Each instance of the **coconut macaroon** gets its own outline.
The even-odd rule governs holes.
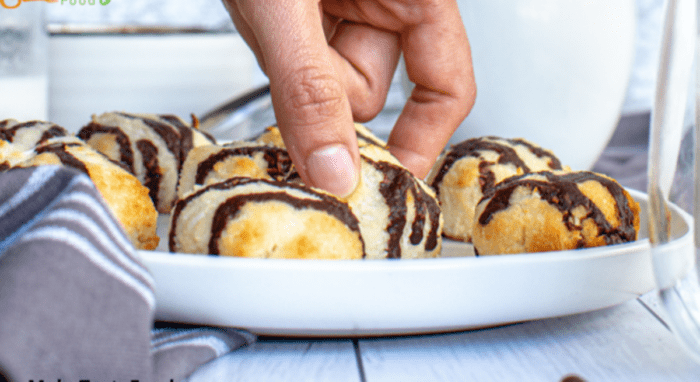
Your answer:
[[[299,175],[295,170],[287,151],[283,147],[269,146],[255,142],[237,142],[223,146],[215,145],[201,146],[192,149],[184,162],[179,181],[178,190],[178,198],[183,198],[189,193],[203,186],[236,177],[246,177],[282,181],[293,181],[299,179]]]
[[[34,155],[33,150],[36,145],[42,144],[55,137],[65,137],[70,135],[66,129],[53,123],[41,121],[32,121],[20,122],[14,119],[7,119],[0,121],[0,170],[7,170],[30,158]]]
[[[394,258],[399,259],[427,258],[440,256],[442,241],[442,215],[439,204],[432,189],[421,180],[413,176],[399,161],[383,148],[373,145],[367,145],[360,148],[361,160],[361,177],[357,188],[347,199],[348,204],[360,222],[360,229],[365,242],[367,258],[372,259]]]
[[[475,250],[479,255],[490,255],[565,250],[630,242],[636,240],[639,230],[640,205],[614,180],[601,174],[585,172],[539,172],[509,178],[488,190],[476,208],[474,225],[473,242]]]
[[[0,171],[4,171],[16,166],[20,163],[29,159],[32,155],[31,151],[23,150],[7,141],[3,140],[0,140]]]
[[[416,178],[405,168],[384,148],[377,144],[366,144],[360,147],[361,161],[361,173],[359,185],[349,197],[341,200],[323,191],[312,188],[302,183],[285,149],[256,141],[252,142],[239,142],[224,146],[208,146],[193,149],[185,162],[181,176],[179,190],[181,200],[175,205],[181,209],[182,200],[188,200],[206,190],[208,195],[222,183],[234,183],[242,177],[260,179],[267,188],[271,184],[288,186],[297,193],[304,191],[323,195],[324,203],[342,204],[357,218],[360,236],[364,242],[364,259],[404,259],[436,257],[440,254],[442,239],[442,215],[433,190],[421,180]],[[195,229],[192,225],[184,229],[172,229],[171,238],[177,242],[190,242],[195,240],[186,238],[195,235],[204,235],[210,228]],[[211,217],[198,210],[218,208],[216,203],[205,205],[198,202],[198,209],[191,210],[204,222]],[[282,217],[265,215],[272,232],[276,232],[275,226]],[[214,246],[206,249],[201,242],[198,247],[187,249],[195,252],[215,250]],[[274,257],[298,257],[293,252],[288,256],[275,252]],[[172,244],[171,250],[183,249],[182,245]],[[228,230],[221,235],[225,237],[235,234]],[[277,234],[273,234],[268,240],[274,241]],[[275,129],[268,129],[268,134],[274,134]],[[179,225],[177,216],[173,223]],[[195,219],[185,217],[186,222]]]
[[[88,175],[102,196],[111,212],[121,224],[127,236],[136,248],[150,250],[155,249],[160,241],[156,233],[158,214],[152,201],[149,196],[149,190],[139,182],[137,178],[118,165],[112,162],[106,157],[88,146],[79,139],[71,137],[49,139],[46,143],[37,146],[33,151],[34,155],[21,163],[16,167],[25,167],[45,165],[64,165],[82,172]]]
[[[17,150],[29,150],[38,145],[44,143],[50,139],[56,137],[61,137],[70,136],[65,128],[50,122],[40,121],[33,121],[19,122],[13,119],[0,121],[0,139],[13,144]]]
[[[311,259],[361,259],[365,257],[364,244],[360,232],[358,220],[347,205],[333,196],[298,184],[269,180],[238,177],[225,181],[212,184],[202,188],[177,201],[171,216],[169,239],[169,249],[173,252],[259,258]]]
[[[248,142],[253,142],[258,143],[264,145],[276,147],[281,148],[286,148],[282,138],[279,128],[276,126],[268,126],[263,132],[256,136],[248,140]]]
[[[553,153],[523,139],[507,139],[495,137],[480,137],[466,140],[450,147],[439,157],[426,179],[436,193],[444,212],[444,235],[451,239],[467,242],[472,242],[474,208],[487,190],[508,177],[539,171],[554,170],[563,170],[562,165]]]
[[[196,129],[197,121],[194,117],[192,127],[175,115],[135,114],[120,112],[111,112],[92,117],[92,121],[78,132],[78,136],[91,146],[111,159],[122,164],[150,190],[150,195],[158,210],[163,213],[169,213],[176,198],[176,191],[180,169],[191,148],[215,143],[214,139]]]

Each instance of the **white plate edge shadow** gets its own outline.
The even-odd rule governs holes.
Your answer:
[[[139,251],[141,259],[156,281],[156,319],[181,323],[242,328],[261,335],[328,336],[372,336],[414,334],[472,329],[586,312],[617,305],[655,289],[646,225],[647,195],[635,190],[627,190],[642,206],[640,239],[632,243],[571,251],[482,257],[460,257],[403,261],[342,261],[245,259],[146,251]],[[677,256],[688,256],[682,249],[692,248],[692,218],[678,207],[672,205],[674,245],[678,246]],[[467,244],[445,241],[442,251],[468,250]]]

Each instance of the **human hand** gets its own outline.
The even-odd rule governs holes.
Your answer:
[[[425,176],[453,133],[472,108],[476,92],[468,39],[455,0],[223,0],[239,32],[254,52],[261,67],[270,80],[270,90],[279,129],[291,158],[304,182],[341,196],[349,195],[357,185],[360,163],[353,121],[364,122],[374,118],[382,109],[402,51],[409,79],[416,85],[390,135],[388,142],[390,151],[413,173],[421,179]]]

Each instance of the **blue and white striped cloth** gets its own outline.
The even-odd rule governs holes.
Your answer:
[[[84,174],[60,166],[44,166],[35,168],[11,170],[0,174],[0,372],[10,381],[48,380],[77,381],[181,381],[201,365],[254,340],[241,332],[211,328],[177,329],[153,329],[155,302],[153,279],[138,257],[116,220],[112,217],[90,179]]]

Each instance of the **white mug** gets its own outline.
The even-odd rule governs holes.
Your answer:
[[[477,87],[477,98],[473,110],[452,137],[451,144],[473,137],[493,135],[509,138],[522,137],[553,151],[563,163],[575,170],[590,169],[609,141],[619,120],[634,60],[636,16],[634,0],[601,0],[579,1],[539,0],[457,0],[470,42]],[[403,70],[403,89],[409,94],[412,85]]]

